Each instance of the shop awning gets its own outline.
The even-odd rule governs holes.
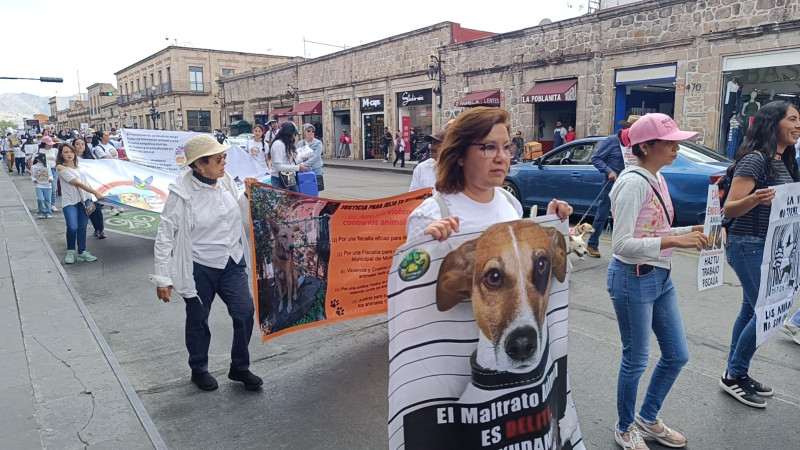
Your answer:
[[[292,116],[305,115],[321,114],[322,110],[322,101],[314,101],[312,102],[307,102],[301,103],[292,109],[291,114]]]
[[[292,107],[284,107],[282,108],[277,108],[272,111],[270,115],[272,116],[279,117],[284,117],[289,115],[289,113],[292,109]]]
[[[472,93],[455,102],[455,106],[461,107],[480,106],[500,106],[500,102],[501,94],[499,90],[494,91],[485,91]]]
[[[522,103],[539,103],[552,102],[577,101],[577,79],[565,80],[538,83],[531,89],[522,96]]]

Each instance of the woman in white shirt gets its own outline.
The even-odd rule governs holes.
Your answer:
[[[110,135],[106,130],[101,132],[97,132],[95,137],[93,139],[93,147],[92,151],[96,159],[116,159],[117,153],[115,147],[110,142]]]
[[[253,129],[254,139],[248,141],[246,150],[258,165],[260,170],[259,177],[265,176],[269,171],[269,153],[267,152],[268,146],[264,137],[265,133],[265,129],[263,125],[257,124]]]
[[[399,130],[398,129],[394,142],[395,150],[395,159],[392,166],[396,167],[398,160],[401,162],[401,168],[405,166],[405,142]]]
[[[288,121],[283,123],[271,146],[270,151],[272,161],[271,178],[271,184],[276,187],[289,190],[295,192],[300,192],[297,183],[297,173],[302,172],[307,172],[309,169],[304,165],[299,163],[295,143],[295,136],[299,133],[293,123]],[[281,179],[280,172],[286,172],[290,178],[294,178],[294,185],[285,186]]]
[[[84,207],[91,202],[93,194],[98,200],[102,200],[103,196],[89,186],[86,176],[78,166],[78,158],[72,145],[68,143],[62,143],[58,151],[56,161],[56,171],[61,182],[62,202],[62,208],[67,228],[66,236],[67,242],[67,252],[64,262],[69,265],[76,261],[83,262],[96,262],[97,258],[86,251],[86,231],[89,218]],[[77,255],[75,254],[76,240],[77,242]]]
[[[56,164],[57,149],[55,148],[53,139],[49,136],[45,136],[41,139],[41,143],[45,146],[38,150],[38,153],[46,155],[46,166],[50,171],[53,179],[51,193],[51,205],[53,205],[52,211],[56,211],[58,210],[55,206],[57,195],[57,188],[56,181],[57,177],[55,168]]]
[[[239,192],[232,176],[225,172],[227,146],[220,145],[212,135],[200,134],[189,139],[185,145],[186,164],[191,168],[180,175],[169,187],[169,194],[162,214],[154,247],[155,273],[149,278],[157,287],[157,297],[166,303],[170,301],[173,288],[184,299],[186,306],[185,342],[188,351],[192,382],[201,390],[210,391],[218,388],[217,382],[208,370],[208,351],[211,337],[208,320],[214,298],[218,295],[226,305],[233,324],[233,338],[228,379],[242,382],[247,390],[258,390],[262,383],[262,379],[249,371],[250,360],[248,348],[254,325],[254,302],[249,290],[246,257],[249,253],[243,210],[249,209],[247,199]]]

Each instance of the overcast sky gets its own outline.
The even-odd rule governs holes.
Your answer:
[[[36,81],[0,80],[0,93],[25,92],[43,96],[74,95],[78,90],[78,73],[82,93],[94,82],[108,82],[116,85],[115,72],[166,47],[177,39],[178,45],[225,50],[295,56],[302,56],[304,51],[303,39],[336,45],[352,47],[444,21],[460,23],[464,27],[500,33],[537,25],[544,17],[556,21],[584,14],[587,0],[507,0],[498,2],[453,0],[353,1],[337,2],[317,0],[283,2],[269,1],[264,2],[157,0],[111,1],[89,0],[0,0],[0,30],[5,56],[0,67],[0,76],[25,77],[62,77],[63,84],[43,83]],[[306,47],[307,57],[315,57],[337,51],[336,48],[308,43]]]

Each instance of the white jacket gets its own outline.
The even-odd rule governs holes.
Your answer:
[[[155,274],[149,274],[150,281],[158,287],[172,286],[177,293],[185,298],[198,297],[193,276],[192,243],[193,217],[189,184],[192,180],[192,171],[188,170],[179,176],[169,187],[169,194],[162,214],[154,247],[155,265]],[[226,172],[224,177],[219,180],[236,198],[242,211],[244,232],[241,240],[247,265],[249,268],[251,252],[247,237],[250,233],[249,226],[245,221],[249,220],[249,201],[243,194],[239,194],[233,177]]]

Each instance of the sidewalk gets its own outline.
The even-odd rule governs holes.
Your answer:
[[[12,449],[160,449],[166,447],[120,366],[66,275],[23,204],[10,176],[18,176],[2,170],[0,174],[0,275],[0,406],[0,427],[1,447]],[[60,211],[52,220],[64,221]]]
[[[324,167],[341,168],[358,170],[362,170],[382,172],[403,173],[411,175],[417,164],[417,161],[406,161],[405,168],[398,166],[394,168],[391,162],[387,163],[382,159],[355,160],[350,158],[344,158],[338,159],[334,157],[323,157]]]

